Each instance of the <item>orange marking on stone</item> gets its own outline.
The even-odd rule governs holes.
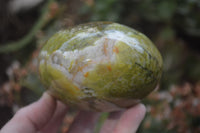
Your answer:
[[[92,61],[89,63],[94,64],[98,64],[98,62]]]
[[[79,90],[81,89],[76,86],[75,87],[75,88],[75,89]]]
[[[118,54],[119,52],[119,51],[118,47],[114,46],[113,51],[114,53]]]
[[[108,65],[107,68],[109,71],[112,71],[111,65]]]
[[[78,70],[82,72],[83,69],[89,65],[87,64],[84,65],[80,67],[79,68]]]
[[[84,75],[84,77],[88,77],[89,73],[90,72],[86,72]]]
[[[75,64],[77,65],[78,64],[78,60],[75,60]]]

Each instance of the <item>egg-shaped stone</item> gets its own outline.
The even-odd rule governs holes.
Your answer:
[[[100,111],[114,111],[132,106],[137,103],[151,92],[152,92],[160,80],[162,71],[162,58],[159,52],[153,43],[143,34],[129,27],[117,23],[109,22],[94,22],[92,23],[84,24],[74,27],[62,30],[53,35],[46,43],[42,49],[39,56],[39,71],[41,79],[51,95],[65,103],[72,106],[79,107],[80,109]]]

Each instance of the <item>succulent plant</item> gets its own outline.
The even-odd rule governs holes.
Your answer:
[[[39,58],[39,70],[41,79],[51,95],[52,95],[66,104],[78,107],[82,109],[100,111],[113,111],[132,106],[137,103],[151,92],[152,92],[160,80],[162,71],[162,58],[159,52],[152,42],[143,34],[135,30],[123,25],[111,22],[94,22],[85,24],[59,31],[48,40],[42,49]]]

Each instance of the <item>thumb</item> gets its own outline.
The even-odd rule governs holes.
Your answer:
[[[46,93],[44,93],[42,97],[37,101],[34,103],[19,110],[11,120],[4,126],[0,132],[1,133],[14,133],[12,132],[19,133],[34,133],[36,132],[46,125],[46,123],[50,120],[53,115],[55,111],[56,105],[56,100]]]

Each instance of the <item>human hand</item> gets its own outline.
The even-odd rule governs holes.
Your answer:
[[[57,101],[52,97],[46,93],[44,93],[40,100],[34,103],[19,110],[9,122],[1,129],[0,133],[52,133],[56,133],[68,109],[65,105],[59,102],[55,102]],[[109,117],[108,118],[104,123],[100,131],[100,133],[135,133],[145,115],[145,109],[144,105],[140,104],[137,105],[127,110],[115,112],[110,113]],[[68,133],[93,133],[93,130],[98,120],[100,113],[95,112],[91,112],[81,111],[80,112],[71,126]]]

